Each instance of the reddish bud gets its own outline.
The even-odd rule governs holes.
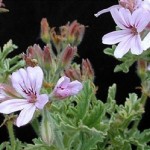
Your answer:
[[[79,66],[72,66],[72,67],[66,70],[65,70],[64,74],[72,80],[77,80],[82,81],[82,77],[81,72]]]
[[[63,39],[61,36],[62,35],[57,35],[55,31],[55,28],[52,28],[50,32],[52,41],[56,48],[60,49],[61,47],[61,46]]]
[[[69,22],[67,25],[63,26],[60,28],[61,32],[61,35],[67,39],[68,43],[69,43],[76,46],[82,41],[85,31],[85,26],[80,24],[75,20],[76,21],[74,21],[70,24]]]
[[[77,52],[77,48],[75,47],[71,47],[69,44],[65,49],[62,54],[62,59],[61,57],[62,63],[65,67],[66,66],[70,64]]]
[[[41,38],[45,43],[49,43],[50,41],[50,28],[46,18],[42,18],[41,23]]]
[[[88,77],[88,78],[93,80],[94,78],[94,71],[90,62],[88,59],[82,59],[82,75],[86,76],[84,77]]]
[[[32,59],[25,54],[23,52],[22,56],[25,61],[27,66],[35,67],[38,63],[36,59]]]

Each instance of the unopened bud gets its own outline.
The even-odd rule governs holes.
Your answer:
[[[63,52],[61,60],[63,65],[66,66],[68,66],[71,62],[75,56],[77,52],[77,48],[76,47],[72,47],[69,45],[68,45]]]
[[[42,118],[41,127],[41,137],[44,142],[48,145],[50,146],[50,144],[51,146],[54,140],[53,126],[53,122],[49,113],[49,111],[45,110],[43,110],[42,116],[43,114]]]
[[[51,39],[53,43],[56,48],[56,49],[60,50],[60,49],[62,45],[63,37],[62,39],[61,35],[57,35],[55,29],[56,28],[52,28],[50,31],[51,37]]]
[[[138,63],[137,69],[138,68],[137,70],[139,71],[137,72],[140,77],[143,78],[145,77],[145,73],[148,69],[147,66],[147,62],[143,60],[139,60]]]
[[[69,38],[68,36],[70,43],[74,43],[72,44],[77,46],[78,45],[79,45],[83,38],[85,31],[85,26],[80,24],[75,20],[76,21],[74,21],[70,24],[69,33]]]
[[[86,77],[88,77],[88,78],[93,80],[94,78],[94,71],[90,62],[88,59],[82,59],[82,75]]]
[[[66,70],[65,69],[64,74],[72,80],[77,80],[82,81],[82,77],[81,72],[79,68],[78,69],[76,68],[70,68]]]
[[[45,46],[43,51],[44,57],[44,63],[48,64],[49,65],[52,63],[51,50],[49,46]]]
[[[50,28],[46,18],[42,18],[41,23],[41,39],[44,41],[42,42],[49,43],[50,41]]]
[[[26,66],[29,66],[34,67],[38,65],[38,63],[36,59],[33,59],[29,57],[25,54],[23,52],[22,56],[26,64]]]

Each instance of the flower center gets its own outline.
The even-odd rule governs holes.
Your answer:
[[[30,89],[31,88],[26,89],[22,88],[23,92],[27,95],[29,103],[35,103],[37,101],[37,97],[36,93],[32,88]]]
[[[131,33],[135,35],[139,34],[138,33],[136,28],[135,27],[131,27]]]

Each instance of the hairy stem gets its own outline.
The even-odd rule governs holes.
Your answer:
[[[38,119],[36,117],[31,123],[31,125],[35,132],[38,137],[40,135],[39,126],[40,126],[39,123]]]
[[[8,122],[6,123],[9,136],[12,149],[13,150],[15,150],[16,144],[16,142],[13,128],[13,124],[12,120],[8,120],[10,121],[6,121]]]

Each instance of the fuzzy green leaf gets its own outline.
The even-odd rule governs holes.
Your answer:
[[[33,139],[33,143],[35,144],[27,144],[24,149],[25,150],[49,150],[50,147],[45,144],[41,139]]]
[[[114,56],[114,51],[116,46],[114,45],[113,44],[112,48],[108,48],[104,49],[104,53],[111,56]]]

